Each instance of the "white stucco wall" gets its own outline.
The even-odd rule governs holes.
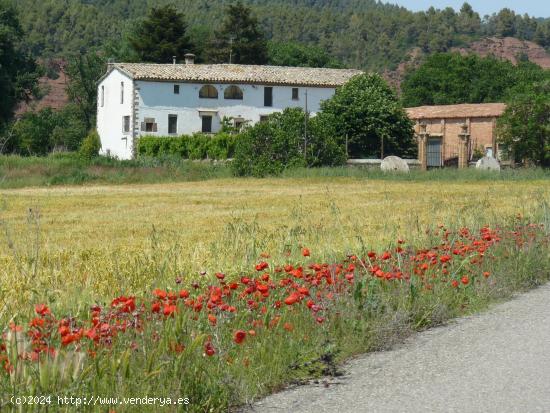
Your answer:
[[[154,118],[158,126],[157,133],[139,131],[139,135],[149,135],[168,136],[168,115],[178,115],[177,135],[190,134],[202,131],[202,120],[199,112],[212,110],[213,120],[212,128],[214,133],[219,130],[223,117],[243,118],[253,124],[259,121],[261,116],[270,114],[291,107],[298,107],[305,108],[305,94],[307,90],[308,111],[314,114],[319,111],[321,101],[330,98],[334,93],[334,88],[311,88],[299,87],[299,100],[292,100],[292,86],[273,86],[273,107],[264,107],[264,85],[237,85],[243,90],[243,100],[234,100],[224,99],[224,89],[231,85],[223,84],[212,84],[218,91],[218,99],[207,99],[199,98],[199,91],[204,84],[157,82],[136,81],[136,86],[139,99],[139,124],[146,118]],[[174,84],[180,84],[180,94],[174,94]]]
[[[130,159],[132,156],[132,137],[133,121],[132,116],[133,84],[133,80],[118,70],[113,70],[98,86],[97,130],[100,137],[102,146],[101,153],[115,156],[121,159]],[[123,130],[123,116],[130,116],[130,131],[126,133]],[[121,103],[121,83],[124,83],[124,98],[123,103]],[[102,101],[102,88],[104,88],[104,96]]]

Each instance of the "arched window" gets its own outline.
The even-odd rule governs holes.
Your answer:
[[[214,86],[210,85],[205,85],[200,89],[199,94],[199,98],[214,99],[218,99],[218,92],[216,88]]]
[[[232,85],[228,87],[227,87],[224,92],[224,98],[226,99],[243,100],[243,92],[238,86]]]

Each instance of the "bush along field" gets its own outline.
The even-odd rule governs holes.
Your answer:
[[[283,253],[286,259],[276,263],[267,251],[259,255],[253,267],[240,273],[204,272],[191,276],[182,274],[166,285],[159,285],[144,296],[127,295],[115,297],[105,302],[81,302],[74,296],[74,306],[56,308],[56,303],[39,302],[12,317],[3,334],[0,349],[2,393],[23,396],[76,395],[83,397],[167,397],[175,404],[179,398],[188,398],[189,405],[140,406],[138,411],[224,411],[281,388],[284,384],[322,375],[338,375],[338,362],[354,354],[387,347],[414,331],[443,323],[448,319],[482,309],[490,302],[541,284],[550,278],[550,240],[547,225],[530,223],[519,215],[514,221],[502,226],[451,229],[439,224],[425,232],[422,243],[398,238],[385,250],[371,251],[366,245],[355,253],[342,252],[339,260],[325,262],[317,260],[315,248],[305,245],[287,246]],[[106,406],[80,405],[77,411],[106,411]],[[110,407],[115,412],[136,411],[136,407],[119,404]],[[43,411],[45,406],[27,405],[23,411]],[[54,411],[74,411],[75,406],[56,406]]]

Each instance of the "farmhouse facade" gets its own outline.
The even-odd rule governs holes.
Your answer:
[[[292,107],[299,107],[313,114],[319,111],[321,102],[331,97],[337,88],[361,72],[356,70],[220,64],[210,65],[194,64],[194,55],[187,55],[185,64],[111,63],[98,85],[97,129],[101,139],[102,153],[124,159],[132,158],[138,138],[145,135],[162,136],[189,134],[199,132],[214,133],[220,130],[224,118],[229,119],[237,128],[246,123],[254,124],[270,114]]]
[[[500,149],[497,142],[496,121],[503,113],[506,107],[504,103],[488,103],[486,104],[465,104],[415,107],[406,109],[407,114],[415,123],[415,130],[419,145],[419,157],[426,168],[457,164],[464,167],[476,154],[493,156],[498,159],[500,158]]]

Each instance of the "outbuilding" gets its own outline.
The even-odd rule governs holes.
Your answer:
[[[426,167],[438,167],[459,164],[459,158],[463,158],[465,165],[476,155],[496,157],[498,160],[501,156],[501,149],[497,142],[497,135],[496,124],[497,120],[503,113],[506,107],[505,103],[486,103],[482,104],[464,104],[414,107],[406,109],[407,114],[415,123],[415,131],[419,141],[419,157],[425,157]]]

